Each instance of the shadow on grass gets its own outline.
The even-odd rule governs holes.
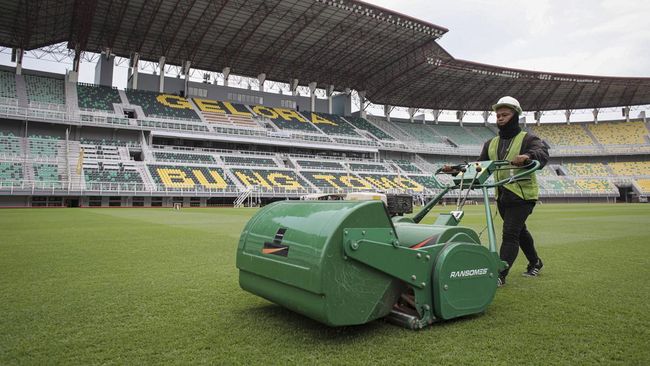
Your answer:
[[[364,338],[370,336],[390,333],[401,332],[405,335],[411,333],[423,332],[465,325],[487,315],[485,313],[481,313],[444,321],[435,322],[431,325],[420,330],[411,330],[391,323],[384,318],[375,320],[365,324],[348,326],[333,327],[323,324],[305,316],[275,304],[267,304],[259,306],[251,307],[241,311],[245,312],[247,317],[265,319],[275,327],[282,327],[287,333],[299,333],[310,336],[310,338],[317,338],[321,341],[335,341],[345,339],[345,342],[355,338]]]

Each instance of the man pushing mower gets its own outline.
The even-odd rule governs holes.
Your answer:
[[[539,189],[534,173],[529,180],[520,181],[496,187],[497,208],[503,220],[503,228],[502,243],[500,249],[500,258],[508,263],[509,267],[499,274],[498,285],[503,286],[506,282],[506,277],[516,258],[520,247],[528,260],[527,270],[522,275],[536,278],[544,265],[535,248],[533,238],[526,226],[526,220],[533,210],[539,195]],[[519,167],[526,165],[529,160],[537,160],[540,164],[540,169],[545,166],[548,160],[548,148],[545,142],[533,134],[523,131],[519,125],[519,118],[522,113],[522,109],[517,99],[506,95],[491,107],[496,114],[499,134],[485,143],[477,161],[494,160],[506,160]],[[507,178],[508,170],[497,171],[495,177],[497,181]],[[445,166],[444,170],[450,171],[453,167]]]

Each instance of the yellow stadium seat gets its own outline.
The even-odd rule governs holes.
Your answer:
[[[608,164],[610,168],[611,168],[615,175],[620,176],[631,176],[650,175],[650,161],[646,161],[642,162],[613,162]]]
[[[637,179],[636,182],[637,186],[640,188],[643,193],[650,193],[650,179]]]
[[[638,121],[634,122],[610,122],[595,124],[589,124],[588,127],[591,132],[601,144],[608,145],[626,145],[635,144],[635,145],[647,143],[648,130],[643,122]]]
[[[590,146],[595,145],[593,141],[588,135],[581,125],[573,124],[569,125],[565,124],[542,124],[540,125],[530,126],[530,130],[535,134],[547,142],[552,145],[569,146]]]

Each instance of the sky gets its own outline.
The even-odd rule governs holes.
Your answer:
[[[551,72],[572,73],[605,76],[631,76],[650,77],[650,1],[638,0],[404,0],[397,1],[382,0],[366,0],[366,2],[396,11],[450,29],[438,42],[455,58],[501,66]]]

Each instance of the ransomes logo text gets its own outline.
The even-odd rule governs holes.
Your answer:
[[[488,268],[478,268],[476,269],[471,269],[459,271],[452,271],[450,274],[450,278],[456,278],[473,277],[485,275],[488,273]]]

